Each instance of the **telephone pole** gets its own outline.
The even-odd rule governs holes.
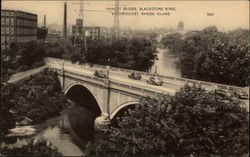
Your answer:
[[[67,2],[64,2],[64,15],[63,28],[63,37],[66,38],[67,36]]]
[[[83,31],[83,35],[84,45],[85,51],[86,53],[88,49],[87,46],[86,38],[85,33],[85,28],[84,13],[84,5],[83,0],[80,0],[80,4],[79,17],[82,19],[83,23],[83,29],[82,27]]]
[[[115,11],[114,18],[114,22],[113,26],[114,28],[113,27],[114,31],[115,39],[117,40],[119,36],[119,0],[115,0]]]

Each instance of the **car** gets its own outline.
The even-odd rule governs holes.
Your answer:
[[[228,97],[232,95],[228,92],[228,91],[220,89],[216,89],[214,90],[215,94],[216,94],[223,97],[229,96]]]
[[[147,80],[146,81],[148,84],[157,85],[161,86],[163,83],[163,81],[158,77],[152,76],[154,77],[151,77]]]
[[[248,99],[248,93],[246,91],[237,89],[230,89],[229,92],[233,98],[234,97],[241,99]]]
[[[128,74],[128,78],[136,80],[141,80],[141,75],[138,73],[136,73],[132,72],[129,76]]]
[[[97,77],[102,78],[106,78],[107,77],[104,71],[97,70],[94,72],[94,76]]]
[[[249,99],[249,96],[247,92],[245,91],[238,91],[237,94],[238,94],[238,98],[241,99]]]

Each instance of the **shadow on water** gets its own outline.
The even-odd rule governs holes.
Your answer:
[[[27,136],[26,135],[18,136],[14,134],[12,136],[8,136],[3,139],[0,144],[1,148],[6,146],[10,148],[17,147],[21,147],[22,145],[26,145],[30,142],[32,138],[38,139],[40,138],[44,138],[60,151],[63,155],[68,156],[80,156],[84,155],[85,149],[88,142],[94,138],[94,131],[95,133],[94,126],[95,114],[92,112],[82,107],[76,107],[67,109],[61,116],[48,119],[48,120],[43,123],[33,126],[32,127],[36,130],[35,134]]]

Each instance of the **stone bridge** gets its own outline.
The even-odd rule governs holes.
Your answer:
[[[221,89],[228,90],[232,89],[245,90],[248,92],[249,88],[245,88],[213,83],[196,80],[157,75],[164,81],[163,86],[155,86],[146,83],[146,80],[154,74],[145,72],[144,72],[105,66],[95,65],[86,65],[73,64],[69,61],[52,58],[45,58],[46,65],[43,67],[35,69],[19,74],[13,75],[9,82],[12,83],[30,75],[41,71],[42,69],[47,68],[57,73],[64,93],[68,96],[68,98],[92,111],[96,113],[96,117],[101,116],[111,120],[116,116],[118,112],[127,107],[132,107],[132,105],[138,104],[141,96],[157,97],[164,94],[174,95],[184,84],[195,85],[206,89],[207,90]],[[137,72],[141,74],[143,78],[140,80],[135,80],[129,79],[127,75],[132,72]],[[93,74],[97,70],[101,70],[107,73],[108,78],[99,78],[94,76]],[[247,108],[249,105],[249,101],[246,102]]]
[[[62,89],[67,96],[73,101],[79,104],[84,104],[86,108],[95,112],[99,116],[104,115],[108,116],[111,121],[118,112],[122,109],[131,105],[138,104],[141,96],[145,96],[156,97],[163,94],[167,94],[167,92],[161,91],[156,90],[151,88],[143,88],[139,86],[134,85],[130,85],[127,83],[109,79],[97,78],[97,77],[70,71],[49,67],[50,70],[56,72],[60,81]]]

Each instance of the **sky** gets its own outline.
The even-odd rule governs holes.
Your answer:
[[[232,1],[221,0],[213,1],[192,1],[174,0],[170,1],[164,0],[159,1],[147,0],[126,0],[128,1],[121,0],[120,2],[121,12],[127,12],[122,9],[128,7],[135,7],[140,16],[128,15],[119,15],[119,22],[121,27],[128,27],[140,29],[157,28],[177,28],[178,23],[180,20],[184,22],[185,29],[190,30],[199,30],[211,25],[215,25],[219,30],[224,31],[235,29],[239,27],[249,29],[249,2],[244,0]],[[47,24],[56,24],[63,25],[63,9],[65,0],[46,0],[40,1],[30,0],[26,1],[16,0],[2,0],[2,9],[9,9],[20,10],[38,14],[38,22],[39,24],[43,23],[43,17],[46,13]],[[108,9],[114,7],[115,1],[111,0],[84,0],[84,19],[86,25],[104,26],[109,27],[113,26],[114,17]],[[79,1],[67,0],[68,19],[67,24],[75,24],[75,20],[79,17]],[[175,8],[175,10],[170,12],[170,15],[166,15],[142,16],[141,14],[149,11],[140,11],[139,8],[148,8],[146,7],[169,8]],[[153,11],[155,13],[160,12],[162,14],[170,11]],[[214,16],[208,16],[208,13],[210,13]],[[134,11],[126,11],[130,13]]]

